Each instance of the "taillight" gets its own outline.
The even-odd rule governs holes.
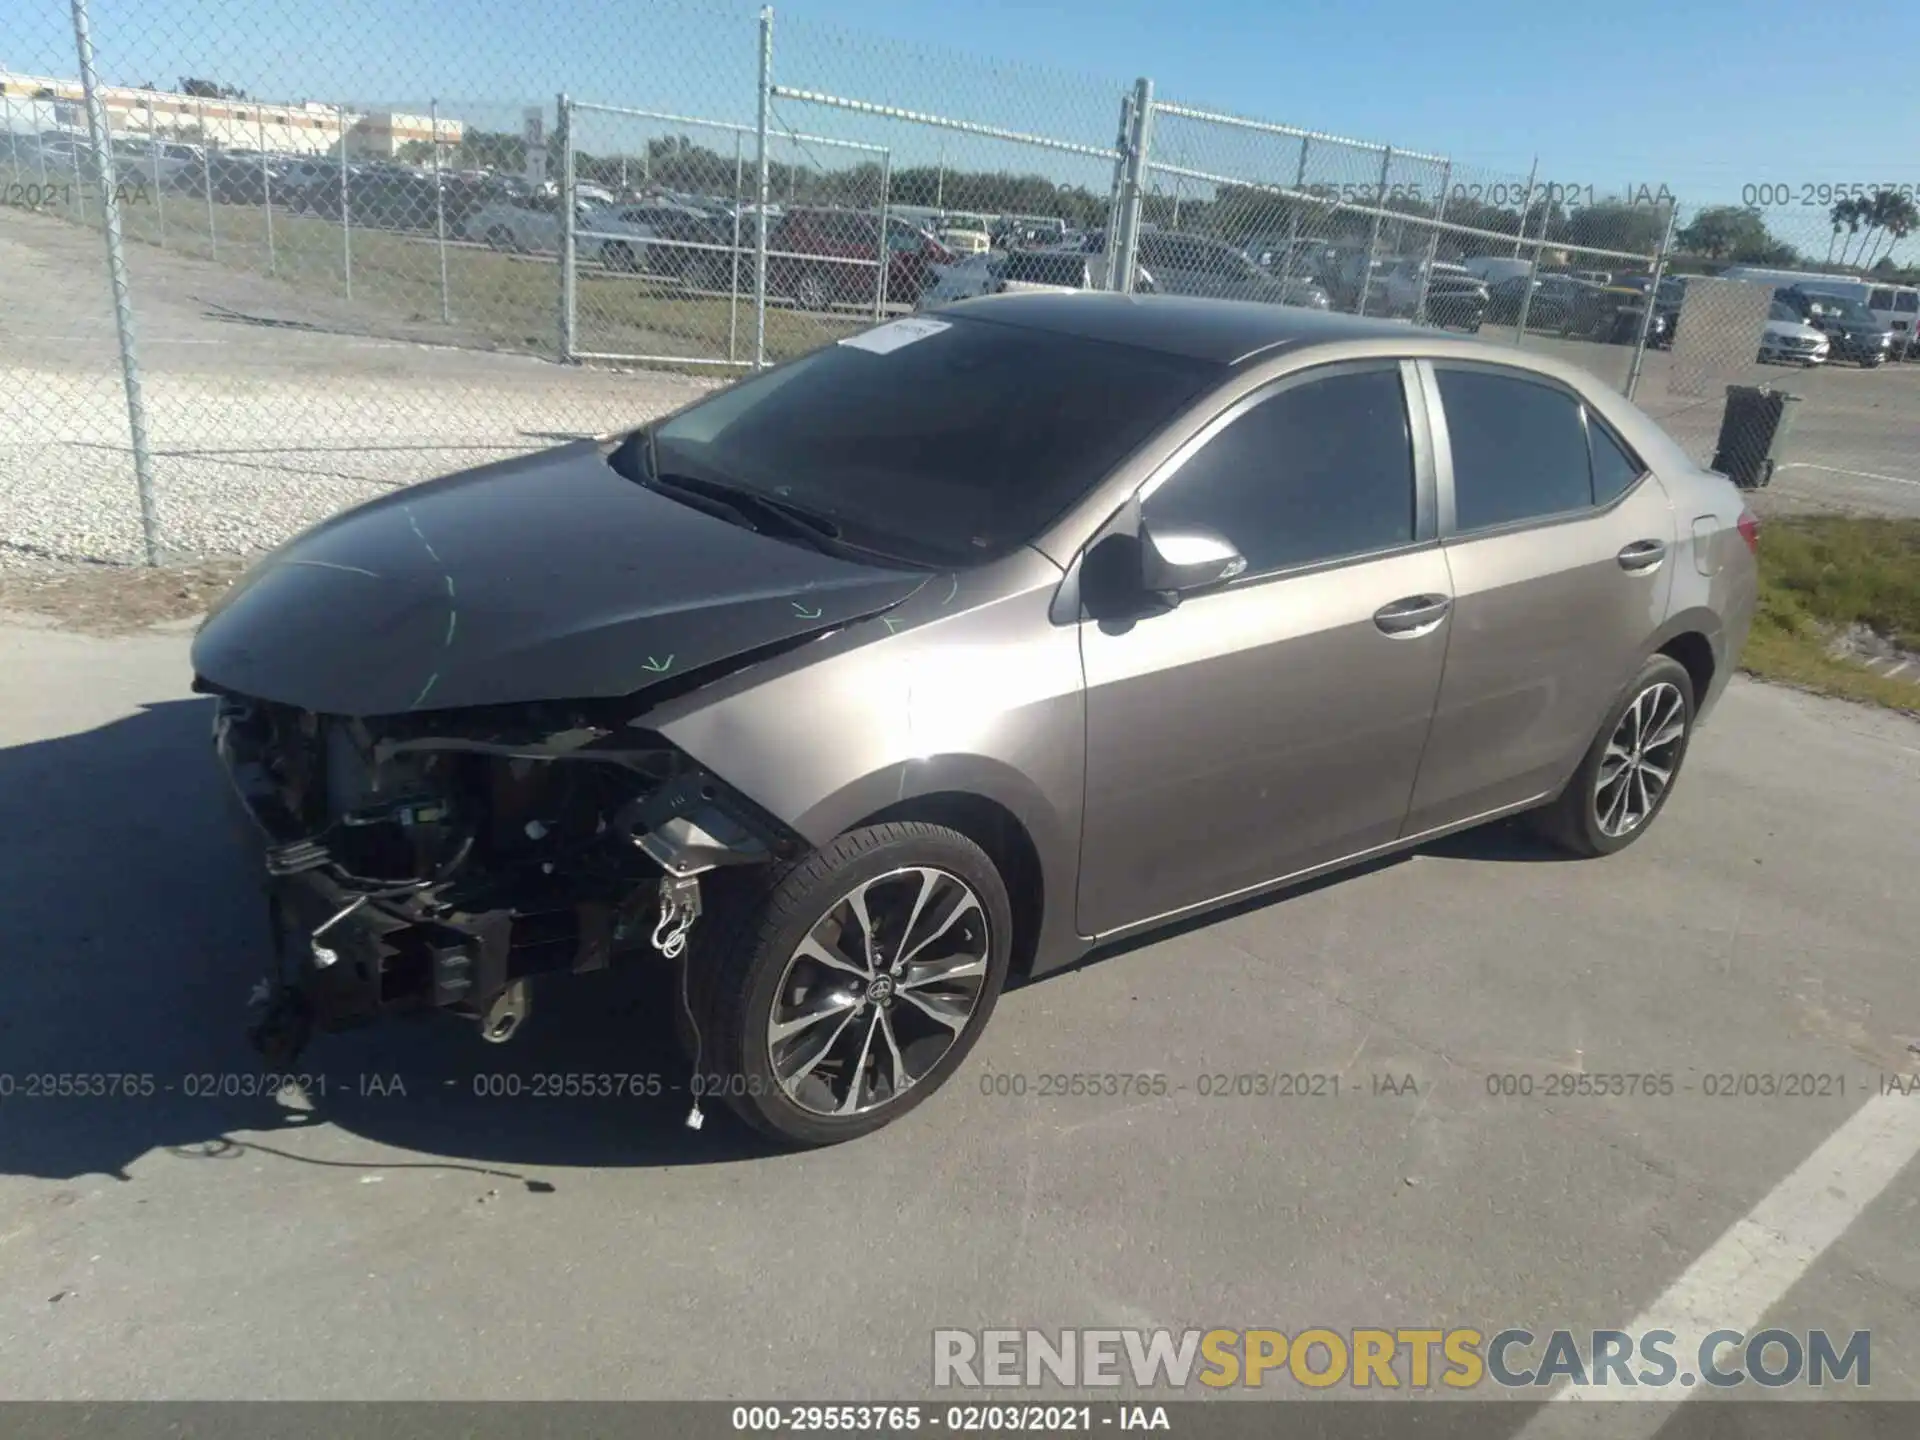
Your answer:
[[[1757,554],[1760,535],[1760,521],[1752,511],[1744,509],[1737,522],[1738,531],[1752,553]]]

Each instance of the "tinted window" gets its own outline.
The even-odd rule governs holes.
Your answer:
[[[1622,493],[1643,473],[1643,468],[1604,424],[1589,411],[1588,429],[1591,451],[1592,497],[1596,505],[1606,505]]]
[[[1192,456],[1144,505],[1149,528],[1193,524],[1213,529],[1234,543],[1254,574],[1343,557],[1410,542],[1414,534],[1414,471],[1403,394],[1397,368],[1325,378],[1288,389],[1241,415]]]
[[[1889,289],[1876,289],[1870,292],[1868,302],[1868,308],[1875,310],[1893,309],[1893,292]]]
[[[832,344],[723,391],[662,423],[655,434],[661,470],[715,478],[787,497],[837,518],[850,541],[928,564],[970,564],[1009,552],[1033,538],[1178,411],[1225,374],[1216,364],[1046,331],[946,315],[941,330],[881,354],[848,343]]]
[[[1799,317],[1791,307],[1779,301],[1773,301],[1770,308],[1769,318],[1776,321],[1797,322]]]
[[[1896,295],[1894,309],[1899,313],[1914,313],[1920,310],[1920,292],[1901,292]]]
[[[1514,376],[1440,367],[1437,376],[1451,444],[1457,529],[1467,531],[1587,507],[1592,495],[1586,439],[1577,402],[1563,391]]]

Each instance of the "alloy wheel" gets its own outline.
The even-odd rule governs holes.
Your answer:
[[[1602,834],[1619,840],[1645,824],[1670,786],[1678,755],[1687,733],[1686,703],[1677,686],[1662,680],[1642,691],[1627,708],[1609,739],[1596,774],[1593,797],[1594,818]]]
[[[898,1100],[930,1074],[965,1032],[983,993],[989,968],[990,931],[985,911],[973,889],[950,871],[929,865],[900,868],[861,883],[829,907],[794,950],[776,988],[767,1026],[768,1060],[787,1098],[813,1114],[841,1117],[870,1113]]]

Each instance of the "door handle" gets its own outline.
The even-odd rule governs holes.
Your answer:
[[[1664,541],[1649,539],[1634,542],[1624,547],[1618,554],[1617,559],[1622,568],[1631,572],[1646,572],[1657,568],[1667,554],[1667,546]]]
[[[1438,626],[1448,613],[1452,603],[1450,597],[1430,594],[1403,598],[1382,607],[1373,614],[1374,623],[1381,631],[1396,638],[1412,638],[1429,633]]]

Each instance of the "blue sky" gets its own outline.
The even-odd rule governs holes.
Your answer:
[[[1162,97],[1456,157],[1457,179],[1523,180],[1536,153],[1545,177],[1602,191],[1665,184],[1688,205],[1741,200],[1748,185],[1784,185],[1794,202],[1775,211],[1776,232],[1818,252],[1827,232],[1823,205],[1801,206],[1803,187],[1846,182],[1920,184],[1920,0],[1852,0],[1841,13],[1787,0],[1619,0],[1607,7],[1560,7],[1543,0],[1462,0],[1446,7],[1406,0],[1215,0],[975,0],[935,5],[903,0],[796,0],[776,7],[776,77],[785,82],[1106,144],[1111,139],[1120,89],[1136,75],[1151,75]],[[423,104],[430,96],[471,122],[509,124],[520,106],[566,89],[579,99],[752,121],[755,5],[687,0],[91,0],[101,67],[111,81],[172,83],[179,74],[207,75],[264,97]],[[931,159],[943,143],[952,163],[1046,169],[1055,178],[1102,184],[1101,165],[787,104],[778,118],[788,127],[894,146],[897,165]],[[0,65],[72,73],[67,0],[1,0]],[[1281,142],[1210,140],[1187,127],[1184,160],[1198,169],[1284,168]],[[1355,155],[1328,160],[1323,179],[1366,181],[1370,163]],[[617,149],[642,128],[605,121],[598,140]]]

